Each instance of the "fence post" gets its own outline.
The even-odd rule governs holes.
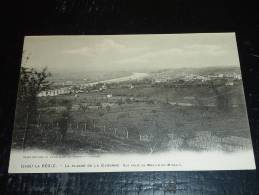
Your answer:
[[[37,124],[38,128],[40,127],[40,120],[41,114],[39,112]]]

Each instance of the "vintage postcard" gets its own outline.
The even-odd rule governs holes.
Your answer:
[[[255,169],[255,165],[242,81],[235,33],[200,33],[194,34],[120,35],[76,36],[29,36],[25,37],[18,92],[9,169],[11,173],[85,172],[160,171],[207,170],[244,170]]]

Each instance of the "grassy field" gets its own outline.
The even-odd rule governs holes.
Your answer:
[[[40,99],[39,110],[40,115],[38,127],[33,126],[29,129],[30,137],[26,147],[39,147],[58,152],[64,152],[85,151],[91,153],[124,152],[122,153],[139,152],[158,152],[175,148],[183,150],[200,150],[204,148],[196,144],[204,132],[209,132],[209,137],[222,139],[226,137],[235,136],[238,143],[238,137],[249,140],[249,130],[244,105],[244,101],[238,97],[242,97],[241,85],[231,91],[229,98],[237,105],[229,110],[225,110],[217,107],[212,88],[199,87],[195,89],[183,88],[179,89],[151,87],[119,88],[109,89],[104,92],[94,92],[66,95],[62,95],[54,97],[44,97]],[[64,100],[72,101],[68,130],[64,141],[60,142],[60,131],[57,123],[61,113],[66,107],[61,105]],[[190,105],[179,105],[174,102],[190,103]],[[87,109],[84,110],[80,109],[80,105],[87,105]],[[113,94],[109,99],[106,94]],[[48,126],[41,125],[47,122]],[[22,131],[22,129],[16,129],[16,131]],[[18,142],[14,140],[14,144]],[[211,147],[214,143],[210,143]]]

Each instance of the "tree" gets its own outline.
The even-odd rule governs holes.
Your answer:
[[[17,96],[16,113],[16,125],[17,125],[24,128],[23,148],[24,148],[27,140],[27,134],[29,126],[29,125],[37,122],[37,107],[38,101],[37,96],[41,91],[45,90],[50,86],[50,82],[47,79],[51,74],[47,72],[47,68],[45,68],[40,71],[38,71],[32,68],[22,67],[21,68],[20,75],[20,79],[19,83]]]
[[[50,83],[50,82],[46,80],[50,75],[51,74],[47,72],[47,68],[45,68],[41,71],[39,72],[32,68],[29,68],[21,67],[20,79],[19,84],[17,98],[17,107],[21,109],[26,112],[18,112],[17,115],[25,113],[30,112],[30,121],[33,122],[36,116],[35,116],[37,109],[37,96],[41,91],[45,90],[49,87]]]
[[[69,110],[69,112],[72,108],[72,104],[71,100],[65,99],[64,99],[60,102],[61,106],[63,106],[67,109],[65,110]]]
[[[84,112],[86,112],[88,110],[88,106],[86,105],[84,105],[80,103],[79,105],[79,109]]]
[[[221,83],[221,87],[218,87],[216,86],[212,83],[211,82],[211,87],[215,95],[216,99],[216,104],[217,108],[221,111],[228,112],[231,110],[231,105],[229,95],[229,88],[228,88],[225,86],[224,85],[225,81]]]

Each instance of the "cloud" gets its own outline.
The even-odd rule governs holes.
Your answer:
[[[118,60],[114,63],[121,64],[139,63],[141,64],[151,62],[155,62],[162,61],[166,59],[174,61],[174,59],[183,59],[185,58],[194,59],[206,57],[206,58],[223,56],[227,53],[225,49],[217,45],[211,45],[196,44],[192,45],[183,46],[180,48],[171,48],[162,50],[146,52],[146,53],[129,58]]]
[[[111,39],[106,39],[101,42],[97,44],[96,43],[96,48],[99,49],[125,49],[126,47],[125,45],[118,43]]]
[[[79,48],[67,50],[62,51],[62,53],[67,54],[75,54],[86,55],[87,54],[92,50],[88,47],[82,47],[80,48]]]
[[[184,49],[186,49],[186,51],[196,51],[200,54],[205,54],[214,56],[218,56],[223,55],[227,53],[225,48],[224,48],[221,46],[217,45],[201,44],[195,44],[191,45],[188,45],[184,46]]]
[[[67,54],[75,54],[79,55],[92,56],[96,55],[100,53],[104,53],[111,50],[121,50],[126,49],[126,46],[122,44],[118,43],[111,39],[105,39],[101,41],[99,41],[88,46],[79,47],[79,48],[70,49],[62,51],[62,53]]]

